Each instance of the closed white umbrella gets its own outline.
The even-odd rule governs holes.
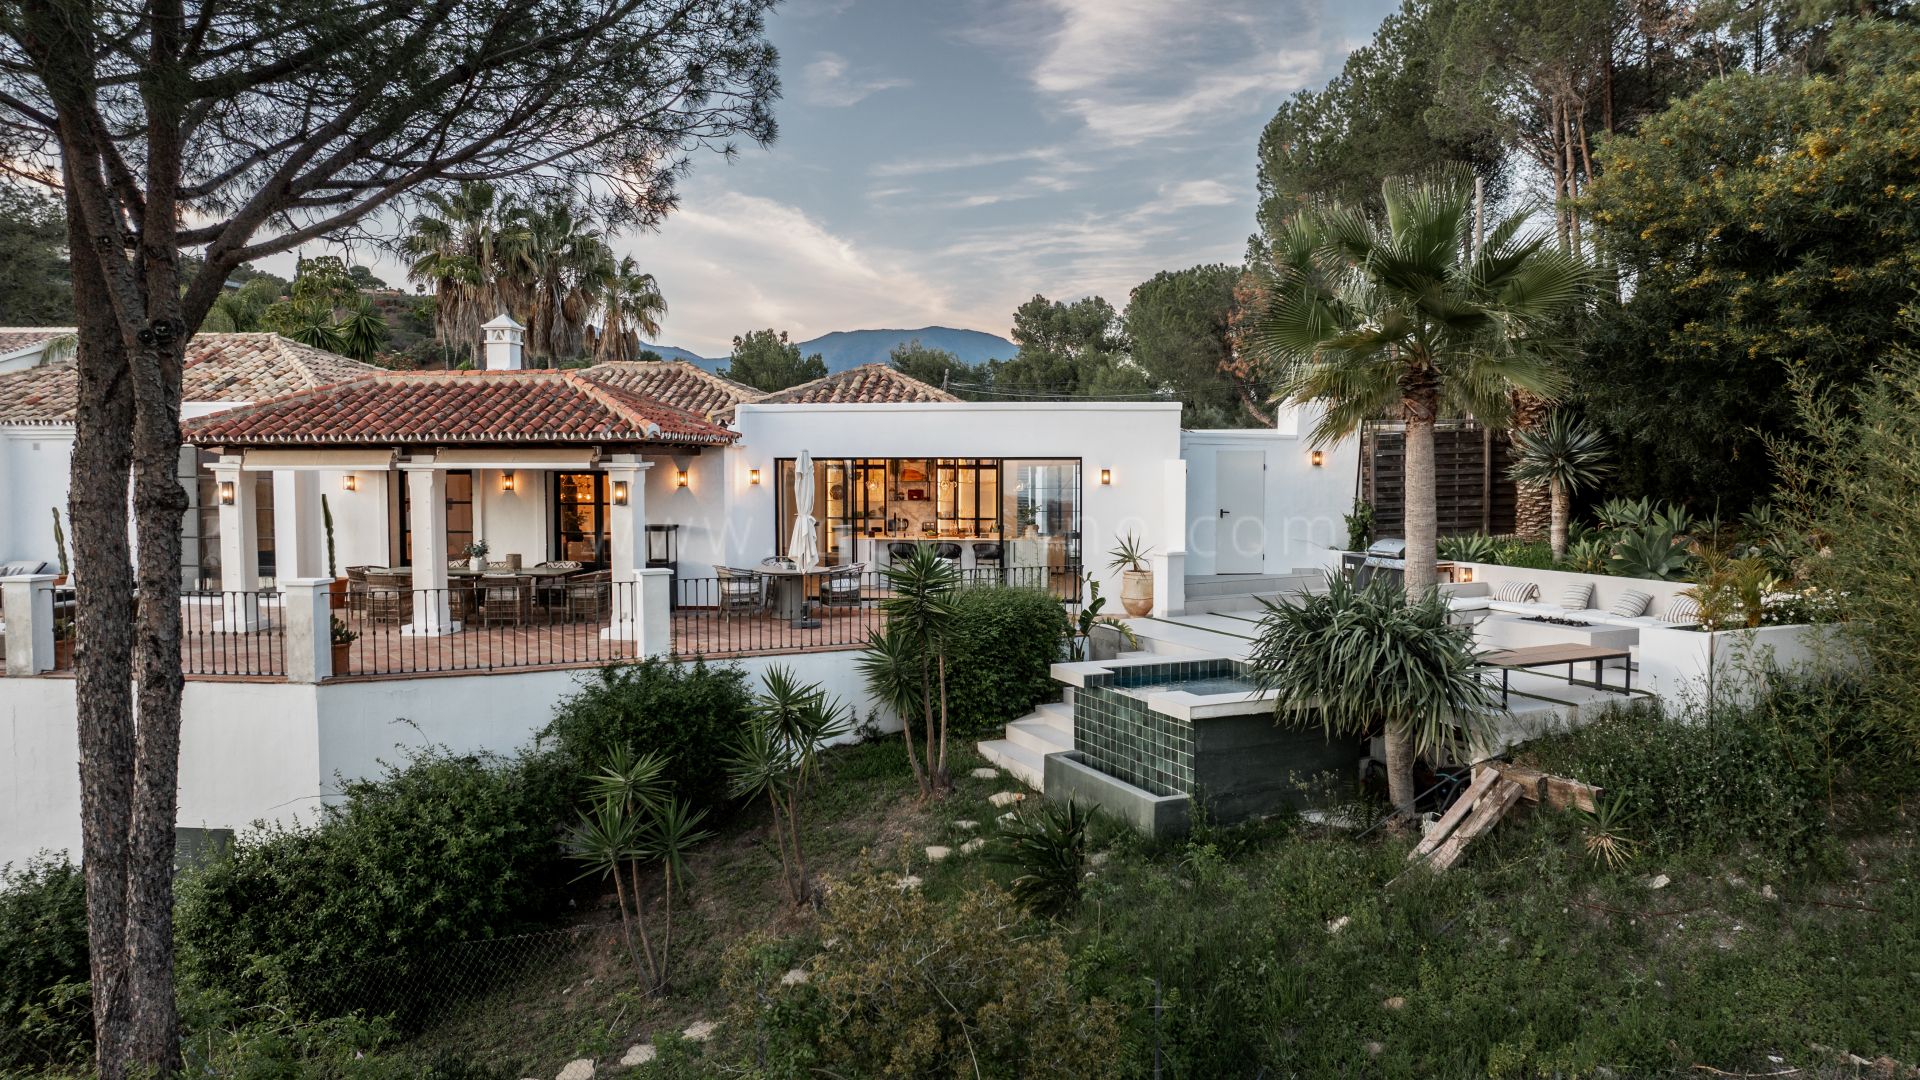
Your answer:
[[[797,511],[787,547],[789,556],[802,571],[816,568],[820,558],[817,535],[817,521],[811,514],[814,501],[814,471],[810,453],[802,449],[795,464],[794,503]]]

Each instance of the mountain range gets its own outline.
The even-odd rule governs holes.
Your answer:
[[[892,349],[905,342],[917,340],[926,347],[946,350],[967,364],[978,364],[990,359],[1009,359],[1018,348],[1008,339],[980,331],[939,326],[930,326],[917,329],[871,329],[835,331],[798,343],[803,356],[820,353],[830,374],[868,363],[886,363]],[[708,358],[671,345],[650,344],[644,346],[669,359],[685,360],[715,371],[727,365],[726,356]]]

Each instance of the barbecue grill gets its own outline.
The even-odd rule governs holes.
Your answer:
[[[1348,553],[1346,558],[1354,569],[1354,581],[1357,586],[1364,587],[1377,577],[1384,577],[1397,583],[1402,582],[1405,566],[1406,541],[1401,538],[1383,538],[1375,540],[1363,553]]]

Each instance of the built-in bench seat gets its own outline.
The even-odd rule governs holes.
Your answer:
[[[1658,609],[1666,606],[1657,595],[1649,606],[1649,614],[1638,616],[1620,616],[1601,608],[1570,609],[1552,602],[1497,600],[1493,595],[1500,583],[1495,580],[1442,586],[1448,594],[1450,609],[1458,614],[1486,612],[1572,620],[1594,624],[1637,628],[1693,625],[1693,621],[1672,621],[1661,617]]]

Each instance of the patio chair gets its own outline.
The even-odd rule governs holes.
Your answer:
[[[716,567],[717,583],[716,605],[723,617],[761,614],[768,608],[768,578],[754,571],[728,567]]]
[[[938,558],[952,563],[957,566],[960,562],[962,557],[962,549],[960,544],[952,542],[940,542],[935,545],[934,555]]]
[[[348,584],[346,600],[347,610],[350,615],[364,613],[367,600],[367,577],[370,567],[362,565],[345,567]]]
[[[496,623],[519,624],[526,621],[526,601],[531,579],[511,574],[489,573],[482,576],[479,596],[478,613],[483,623],[490,626]]]
[[[567,578],[563,584],[565,599],[566,618],[570,621],[579,618],[599,618],[609,613],[611,606],[612,571],[604,570]]]
[[[888,543],[888,554],[891,562],[903,562],[911,560],[916,553],[917,545],[909,542],[895,542]]]
[[[819,596],[820,603],[827,607],[858,607],[864,603],[864,577],[867,567],[865,563],[857,562],[835,570],[822,578]]]
[[[411,572],[383,570],[367,570],[366,575],[366,606],[368,618],[375,623],[404,623],[411,620],[413,612],[413,594]]]
[[[983,580],[995,580],[1001,578],[1004,558],[1004,549],[1000,542],[977,542],[972,544],[975,568],[975,576]]]

